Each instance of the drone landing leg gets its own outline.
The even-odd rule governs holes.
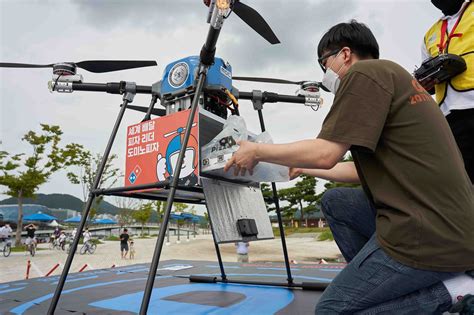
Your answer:
[[[127,82],[125,85],[125,93],[123,97],[123,103],[117,118],[103,156],[97,171],[97,173],[87,201],[86,206],[83,211],[81,221],[77,229],[77,232],[72,243],[71,248],[66,261],[61,275],[50,305],[48,311],[48,315],[53,315],[56,309],[60,297],[78,245],[80,237],[82,236],[82,232],[84,228],[93,202],[96,196],[91,192],[98,188],[104,170],[121,122],[128,104],[132,102],[136,92],[136,84]]]
[[[278,222],[280,235],[282,246],[285,263],[286,268],[288,285],[291,286],[294,282],[292,277],[287,248],[286,241],[283,224],[282,220],[277,189],[276,184],[273,182],[271,183],[273,195],[273,200],[275,204],[276,211]],[[263,133],[266,129],[263,117],[262,109],[261,108],[257,110],[259,118],[261,129]]]
[[[162,224],[159,233],[152,260],[142,301],[139,315],[146,315],[148,308],[159,262],[167,228],[176,191],[181,170],[181,167],[176,167],[174,171],[167,200],[167,206],[164,215]],[[196,90],[196,94],[193,100],[185,131],[184,137],[176,165],[182,165],[190,136],[194,119],[199,102],[199,96],[202,91],[206,79],[208,67],[201,65]]]
[[[225,273],[224,267],[218,243],[217,244],[214,230],[212,223],[212,219],[208,210],[209,221],[213,238],[214,246],[215,244],[216,253],[218,260],[221,276],[222,281],[227,281],[227,277]]]

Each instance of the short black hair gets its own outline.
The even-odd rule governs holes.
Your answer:
[[[127,232],[129,230],[126,228],[125,227],[124,232]]]
[[[324,34],[319,43],[318,48],[318,57],[322,56],[324,52],[331,51],[348,47],[361,59],[379,59],[379,47],[376,39],[372,32],[365,24],[357,22],[356,20],[352,20],[348,23],[341,23],[332,27]]]

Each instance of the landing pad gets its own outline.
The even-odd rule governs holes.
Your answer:
[[[322,292],[272,286],[250,285],[223,283],[193,283],[188,280],[188,275],[213,276],[220,276],[219,267],[216,262],[197,261],[169,260],[160,263],[148,311],[149,314],[185,314],[189,315],[210,314],[312,314]],[[55,314],[138,314],[150,264],[138,264],[125,267],[87,271],[80,273],[73,273],[69,275]],[[0,284],[0,314],[46,314],[60,276],[54,276]],[[286,273],[284,264],[274,263],[224,263],[229,280],[252,280],[270,282],[286,282]],[[326,264],[322,265],[294,264],[291,269],[295,282],[321,282],[329,283],[345,266],[341,264]]]

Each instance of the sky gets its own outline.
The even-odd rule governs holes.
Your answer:
[[[79,71],[87,82],[101,83],[123,81],[133,81],[141,85],[150,85],[161,79],[162,73],[167,64],[183,57],[199,54],[209,27],[206,23],[207,9],[200,0],[23,0],[0,0],[0,60],[4,62],[45,63],[106,59],[156,60],[159,66],[101,74]],[[291,80],[322,80],[322,72],[316,61],[316,47],[322,35],[333,25],[355,19],[366,24],[373,32],[379,43],[381,58],[395,61],[411,72],[420,64],[422,39],[426,31],[442,14],[427,0],[242,0],[263,15],[282,43],[271,46],[236,16],[232,15],[224,24],[217,46],[216,55],[231,63],[234,76],[260,76],[281,78]],[[29,148],[21,139],[28,130],[39,130],[41,123],[60,125],[62,129],[64,143],[78,142],[94,153],[103,153],[118,112],[122,96],[89,92],[75,92],[71,94],[49,93],[47,83],[52,77],[52,69],[0,69],[0,149],[13,153],[28,152]],[[264,112],[267,128],[277,144],[316,137],[332,102],[332,95],[323,92],[324,106],[316,112],[302,105],[280,103],[264,105]],[[59,172],[39,189],[38,193],[68,193],[82,199],[82,187],[68,183],[64,172]],[[139,122],[143,117],[139,112],[127,111],[112,152],[120,155],[116,166],[125,169],[125,127]],[[242,91],[261,90],[293,95],[298,86],[240,82],[234,81],[234,85]],[[240,109],[250,131],[259,131],[258,118],[249,101],[241,101]],[[149,96],[137,95],[133,104],[148,106]],[[286,183],[278,186],[285,187],[294,183]],[[0,194],[0,200],[8,197]]]

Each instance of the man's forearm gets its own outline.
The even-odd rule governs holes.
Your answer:
[[[321,139],[313,139],[300,141],[287,144],[258,144],[257,153],[257,160],[267,162],[293,167],[319,169],[330,169],[336,164],[347,151],[349,146],[345,144],[333,142]]]
[[[360,183],[360,179],[357,172],[354,162],[340,162],[332,168],[328,170],[322,169],[303,169],[302,173],[307,175],[316,177],[332,181],[348,183]]]

